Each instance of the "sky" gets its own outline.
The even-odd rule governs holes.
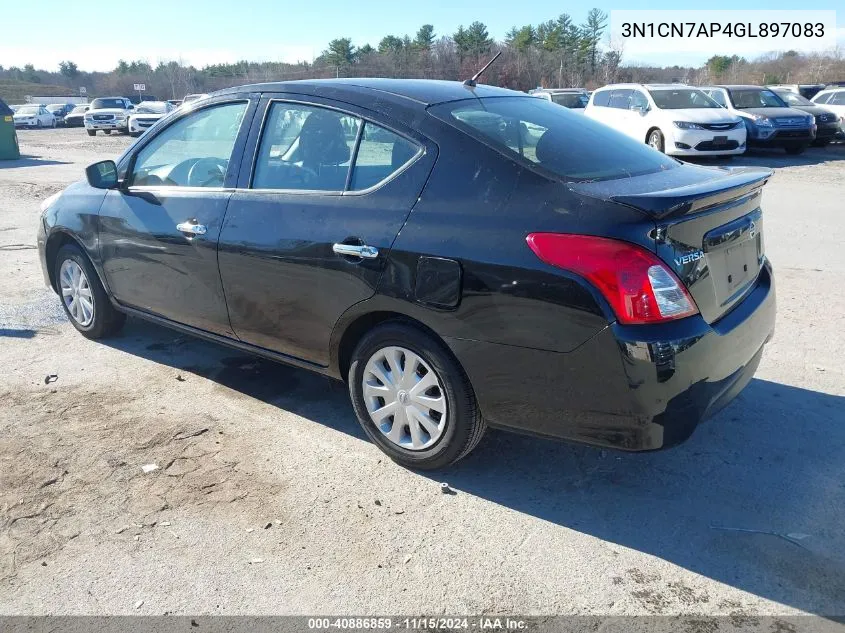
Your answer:
[[[686,8],[675,0],[634,1],[609,5],[600,1],[571,3],[548,0],[517,2],[501,0],[426,0],[417,3],[398,0],[308,0],[294,3],[287,0],[202,0],[144,0],[136,2],[109,3],[101,18],[97,17],[96,3],[43,0],[35,4],[0,0],[0,65],[7,67],[32,63],[38,68],[55,70],[61,60],[73,60],[82,71],[111,70],[119,59],[142,59],[155,66],[160,61],[178,60],[198,66],[242,60],[292,62],[315,59],[333,37],[350,37],[356,47],[368,43],[375,46],[385,34],[413,36],[421,24],[432,23],[438,38],[478,19],[487,25],[491,36],[501,41],[512,25],[536,24],[567,12],[580,24],[594,5],[608,13],[613,9],[642,10]],[[793,0],[709,0],[706,9],[796,9],[801,5]],[[682,54],[668,58],[665,54],[643,53],[635,59],[625,58],[626,63],[700,64],[715,52],[733,54],[730,50]],[[808,9],[843,9],[842,0],[814,0]],[[845,9],[836,16],[839,44],[845,44]]]

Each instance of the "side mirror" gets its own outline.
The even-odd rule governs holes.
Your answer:
[[[118,185],[118,179],[117,168],[115,162],[111,160],[106,160],[89,165],[86,169],[86,177],[88,182],[92,187],[100,189],[115,189]]]
[[[646,106],[639,105],[635,105],[631,107],[631,109],[636,112],[643,116],[648,112],[648,107]]]

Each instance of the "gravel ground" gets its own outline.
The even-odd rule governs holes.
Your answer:
[[[740,624],[764,615],[845,613],[845,365],[842,361],[845,270],[841,216],[845,194],[845,146],[812,149],[799,158],[773,153],[737,158],[732,164],[769,165],[777,170],[764,195],[766,246],[778,278],[778,329],[755,378],[738,400],[676,449],[650,454],[621,454],[491,431],[472,456],[444,474],[426,476],[398,468],[363,438],[344,390],[315,375],[253,358],[131,319],[120,337],[101,343],[84,340],[66,321],[55,295],[43,286],[34,243],[40,201],[81,176],[84,165],[119,154],[131,139],[115,136],[90,138],[80,129],[19,132],[24,159],[0,165],[0,614],[510,613],[523,614],[724,614]],[[440,494],[441,480],[448,481],[457,495]],[[146,475],[141,466],[153,463],[160,468]]]

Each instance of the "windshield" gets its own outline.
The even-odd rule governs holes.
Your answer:
[[[700,90],[694,89],[664,89],[660,90],[648,90],[658,109],[687,109],[710,108],[721,108],[719,104]]]
[[[156,103],[146,102],[148,103],[143,103],[135,108],[135,113],[156,114],[162,114],[166,112],[166,108],[165,104],[161,103]]]
[[[108,98],[99,98],[93,100],[90,106],[91,109],[102,109],[111,108],[124,109],[125,107],[124,101],[120,99]]]
[[[46,109],[50,112],[56,112],[64,109],[66,107],[62,105],[48,105]]]
[[[510,158],[528,166],[537,167],[568,180],[588,181],[614,179],[652,173],[675,168],[680,163],[603,124],[557,106],[546,100],[527,97],[500,97],[457,101],[433,106],[430,110],[434,115]]]
[[[75,106],[71,113],[84,113],[88,108],[88,106],[84,105]]]
[[[778,91],[776,94],[790,106],[811,106],[815,105],[811,101],[800,95],[789,91]]]
[[[588,99],[585,95],[577,93],[551,93],[551,100],[555,103],[570,108],[578,109],[585,108]]]
[[[768,107],[787,107],[783,100],[772,91],[767,89],[743,88],[741,89],[728,89],[732,101],[735,107],[739,109],[759,108]]]
[[[16,113],[21,114],[29,115],[33,115],[38,113],[39,107],[37,106],[22,106],[17,109]]]

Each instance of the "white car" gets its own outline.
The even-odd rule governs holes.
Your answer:
[[[570,109],[578,113],[584,113],[584,110],[589,100],[589,96],[586,90],[578,88],[558,89],[550,89],[538,88],[528,91],[530,95],[547,100]]]
[[[14,113],[13,117],[15,128],[29,127],[42,128],[47,127],[52,128],[56,128],[56,118],[48,111],[44,105],[36,105],[32,104],[19,106]]]
[[[128,133],[134,137],[142,134],[160,119],[175,109],[173,105],[165,101],[150,101],[146,102],[141,102],[128,117]]]
[[[124,97],[109,97],[107,98],[96,98],[89,105],[89,109],[84,116],[84,125],[89,136],[95,136],[97,131],[101,130],[106,134],[110,134],[112,130],[120,132],[126,132],[128,128],[127,118],[135,108],[129,99]]]
[[[742,155],[746,148],[746,128],[741,118],[729,112],[701,91],[693,87],[679,84],[652,85],[638,84],[618,84],[604,87],[593,92],[585,111],[585,115],[643,142],[664,153],[676,156]]]
[[[824,106],[824,108],[833,112],[838,115],[840,124],[840,134],[845,133],[845,87],[822,90],[811,99],[813,103]]]

